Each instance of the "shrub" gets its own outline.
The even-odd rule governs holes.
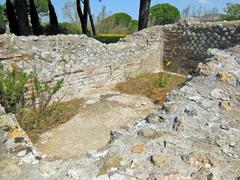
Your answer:
[[[240,18],[240,4],[237,4],[227,3],[227,6],[225,10],[226,14],[225,18],[227,19],[225,20],[239,20]]]
[[[25,104],[24,95],[27,91],[26,85],[29,78],[29,76],[21,70],[17,68],[13,68],[13,69],[14,70],[5,72],[1,69],[0,74],[0,104],[4,107],[7,112],[10,112],[15,113],[22,108],[25,108]],[[53,96],[59,91],[62,86],[63,80],[58,80],[55,84],[49,85],[49,83],[42,83],[41,84],[36,75],[34,78],[33,88],[32,86],[33,91],[32,96],[31,98],[34,103],[33,104],[33,108],[38,110],[39,114],[45,111],[52,100]],[[36,106],[36,102],[38,102],[38,109]]]
[[[131,16],[125,13],[117,13],[110,16],[108,17],[100,22],[101,23],[97,26],[98,32],[99,33],[116,33],[123,34],[128,33],[128,30],[129,24],[131,21]]]
[[[98,35],[94,36],[94,38],[103,43],[110,44],[108,43],[113,43],[117,42],[120,38],[123,38],[127,36],[129,34],[96,34]]]
[[[138,29],[138,21],[136,20],[131,20],[129,24],[128,31],[129,29],[129,33],[133,33],[137,31]]]
[[[0,73],[0,104],[5,108],[6,112],[10,112],[15,113],[19,108],[24,106],[24,94],[26,91],[26,85],[28,78],[27,74],[16,68],[15,68],[11,71],[5,72],[1,70]]]
[[[179,10],[175,7],[167,3],[163,3],[165,4],[158,4],[152,7],[151,6],[150,12],[150,16],[149,14],[150,20],[150,24],[153,25],[158,25],[171,24],[177,22],[180,18],[180,14]]]
[[[81,30],[80,24],[78,24],[63,22],[65,23],[61,23],[59,24],[61,33],[64,34],[80,34],[82,33]]]
[[[165,87],[168,83],[170,79],[171,75],[172,74],[160,73],[159,74],[159,79],[155,80],[154,84],[156,88],[157,87]]]
[[[47,108],[49,104],[52,100],[53,96],[59,91],[62,86],[63,82],[63,80],[58,80],[55,85],[54,83],[51,87],[49,84],[50,83],[40,83],[40,82],[36,76],[35,75],[34,82],[34,88],[36,92],[36,93],[31,96],[33,96],[32,98],[34,102],[38,101],[38,109],[40,113],[45,111]],[[33,107],[36,109],[36,106]]]

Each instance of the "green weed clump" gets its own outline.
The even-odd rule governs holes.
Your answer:
[[[24,93],[27,91],[26,86],[26,85],[28,78],[27,74],[23,72],[16,68],[15,68],[11,71],[4,72],[1,68],[0,73],[0,104],[5,108],[6,112],[9,112],[16,113],[17,110],[25,105],[24,98]]]
[[[103,43],[109,44],[110,43],[114,43],[118,41],[119,41],[120,38],[123,38],[127,36],[129,34],[96,34],[98,35],[94,36],[94,38]]]
[[[154,83],[155,87],[164,87],[169,83],[171,76],[171,74],[163,73],[159,73],[159,78],[157,80],[156,79]]]
[[[79,99],[80,100],[76,100],[68,102],[63,102],[55,103],[50,106],[47,106],[44,110],[44,111],[39,112],[39,110],[37,109],[26,108],[21,110],[17,112],[16,116],[18,121],[21,126],[27,133],[33,142],[37,141],[37,138],[38,140],[40,134],[45,132],[55,127],[68,121],[78,113],[78,109],[81,107],[83,100]]]

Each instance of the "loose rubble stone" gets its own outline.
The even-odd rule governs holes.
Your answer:
[[[144,152],[145,146],[144,144],[141,144],[137,145],[133,146],[133,147],[131,151],[132,153],[136,153],[140,154]]]
[[[121,162],[123,159],[122,157],[116,156],[112,156],[114,157],[109,157],[104,163],[101,167],[99,172],[97,176],[100,176],[105,174],[113,168],[119,168],[121,164]]]
[[[170,158],[168,155],[152,155],[151,157],[151,161],[153,164],[154,165],[158,167],[159,167],[171,159]]]
[[[185,161],[197,167],[202,167],[207,168],[216,167],[218,164],[218,162],[212,155],[208,154],[202,154],[194,152],[188,155],[184,157],[184,156],[182,157],[184,161]]]
[[[31,164],[34,165],[38,163],[39,162],[36,158],[32,153],[28,153],[30,154],[25,155],[21,160],[19,163],[19,165],[21,165],[25,163],[27,164]]]
[[[220,106],[223,110],[227,111],[230,111],[231,109],[230,102],[228,101],[222,101],[220,102]]]
[[[163,136],[167,134],[166,132],[158,131],[148,128],[143,128],[145,129],[141,129],[138,133],[138,135],[140,135],[146,138],[155,139]]]
[[[133,159],[131,163],[131,164],[130,168],[134,169],[139,167],[141,164],[139,160],[135,159]]]
[[[164,122],[165,119],[161,116],[158,115],[160,114],[154,113],[150,113],[147,118],[146,118],[148,123],[157,123],[161,122],[159,123]]]
[[[229,81],[231,78],[231,74],[227,73],[229,72],[223,71],[225,72],[221,72],[217,74],[217,77],[220,79],[218,80],[225,81]]]
[[[27,150],[24,150],[17,153],[18,158],[19,157],[22,157],[26,155],[27,154]]]

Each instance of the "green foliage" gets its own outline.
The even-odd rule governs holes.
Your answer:
[[[3,105],[3,106],[7,112],[10,112],[15,113],[18,109],[19,108],[24,106],[24,94],[26,91],[26,85],[28,78],[28,76],[20,70],[15,68],[13,70],[5,73],[4,71],[0,71],[0,104]]]
[[[54,85],[53,83],[51,87],[49,84],[50,83],[41,83],[35,75],[34,82],[34,88],[36,92],[36,94],[34,94],[32,98],[36,100],[33,101],[38,101],[38,109],[40,113],[45,111],[47,108],[49,104],[52,100],[53,96],[61,89],[63,82],[63,80],[58,80]]]
[[[165,4],[158,4],[152,7],[151,6],[150,13],[150,24],[153,25],[158,25],[171,24],[177,22],[180,18],[180,14],[179,10],[175,7],[167,3],[163,3]]]
[[[60,124],[62,124],[68,121],[74,117],[79,111],[80,107],[82,107],[83,99],[78,99],[80,100],[76,100],[68,102],[61,102],[47,107],[44,112],[39,113],[37,110],[33,109],[21,109],[21,111],[17,112],[16,116],[18,121],[20,125],[28,134],[33,142],[34,142],[38,139],[40,134],[47,131],[48,130],[55,127]]]
[[[159,73],[159,78],[157,80],[156,79],[154,83],[155,87],[165,87],[168,83],[170,79],[171,75],[172,74],[163,73]]]
[[[233,4],[231,3],[227,3],[227,6],[225,10],[226,14],[226,20],[240,20],[240,3]]]
[[[4,15],[4,8],[1,4],[0,7],[0,34],[1,34],[5,33],[6,29],[6,23]]]
[[[16,113],[20,108],[24,108],[25,106],[24,95],[27,91],[26,84],[29,78],[29,76],[21,70],[17,68],[13,68],[13,69],[14,70],[5,72],[1,67],[0,70],[0,103],[6,110],[8,112]],[[38,108],[40,113],[44,111],[52,100],[53,96],[59,91],[62,86],[63,82],[63,80],[59,80],[54,84],[49,85],[49,83],[41,83],[38,79],[36,75],[34,78],[34,82],[33,87],[34,91],[31,98],[35,103],[33,103],[34,105],[34,109],[37,109],[36,106],[36,102],[38,102]]]
[[[115,25],[120,26],[127,27],[131,20],[131,16],[127,15],[129,14],[123,13],[117,13],[109,17],[112,17],[114,19]]]
[[[41,15],[47,15],[48,13],[48,0],[34,0],[37,10]]]
[[[112,33],[123,34],[128,33],[128,28],[131,21],[131,16],[125,13],[116,13],[111,16],[107,17],[107,18],[102,20],[98,25],[97,27],[98,31],[98,33]]]
[[[103,43],[110,44],[108,43],[113,43],[117,42],[120,38],[123,38],[127,36],[129,34],[96,34],[98,35],[94,36],[94,38]]]
[[[138,21],[136,20],[131,20],[129,24],[128,31],[129,29],[129,33],[133,33],[137,31],[138,29]]]
[[[69,23],[65,22],[63,23],[59,23],[61,33],[66,34],[81,34],[81,28],[79,24]]]

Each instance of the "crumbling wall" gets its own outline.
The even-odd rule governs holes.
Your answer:
[[[143,72],[159,72],[161,69],[163,50],[163,45],[162,28],[155,27],[141,31],[123,39],[119,42],[114,44],[104,44],[96,40],[83,35],[72,35],[42,36],[38,37],[34,36],[23,37],[19,37],[11,35],[4,35],[0,36],[0,42],[1,46],[0,55],[0,60],[6,69],[12,66],[17,66],[21,68],[29,74],[36,72],[41,80],[45,82],[52,82],[60,79],[64,79],[64,82],[61,95],[66,95],[68,98],[73,99],[79,97],[83,90],[116,83],[122,81],[131,76],[134,76]]]

